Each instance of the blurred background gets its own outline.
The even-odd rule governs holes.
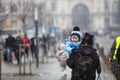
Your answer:
[[[58,36],[59,33],[61,33],[62,37],[60,37],[62,40],[64,34],[69,32],[73,26],[77,25],[81,28],[81,32],[90,32],[100,36],[105,35],[107,35],[111,37],[114,37],[118,35],[120,31],[120,25],[119,27],[120,21],[120,1],[118,0],[75,0],[32,0],[7,0],[7,2],[4,0],[0,0],[0,34],[2,37],[0,38],[4,39],[5,38],[7,34],[11,33],[15,36],[21,32],[22,34],[23,32],[28,34],[31,33],[31,35],[27,35],[30,37],[32,36],[32,33],[34,33],[35,28],[34,11],[35,6],[37,6],[38,10],[38,20],[39,36],[43,33],[47,34],[51,33],[55,34],[56,31]]]
[[[36,34],[39,39],[43,36],[43,34],[47,37],[47,41],[51,43],[51,44],[48,44],[47,45],[47,50],[49,58],[48,63],[50,59],[50,63],[46,64],[40,64],[40,68],[39,69],[35,67],[31,69],[35,69],[38,71],[34,73],[43,73],[42,75],[51,73],[46,71],[43,67],[48,68],[45,66],[50,66],[54,68],[50,68],[51,71],[57,68],[52,66],[55,66],[57,62],[55,58],[57,47],[59,42],[63,42],[64,43],[66,38],[68,38],[69,34],[76,25],[80,27],[81,33],[89,32],[95,36],[97,42],[99,43],[100,47],[104,48],[105,52],[105,56],[106,56],[110,55],[108,53],[111,46],[116,36],[120,35],[120,0],[0,0],[0,43],[5,46],[5,41],[9,34],[13,34],[13,37],[17,37],[19,35],[23,35],[27,34],[27,37],[30,39]],[[2,63],[2,67],[4,67],[0,69],[4,70],[1,73],[20,73],[19,72],[18,66],[15,66],[1,61]],[[40,61],[41,59],[41,53],[42,49],[41,49],[38,44],[39,51]],[[8,80],[5,76],[4,74],[2,80]],[[45,78],[41,78],[41,80],[50,80],[50,79],[43,77]],[[11,80],[16,80],[15,77],[11,77],[10,75]],[[14,68],[12,72],[8,66],[12,68]],[[51,80],[54,80],[52,77],[53,77],[53,75],[51,76],[50,74]],[[50,45],[52,46],[52,48],[48,48],[50,47]],[[30,80],[31,77],[27,77]],[[55,72],[54,74],[58,73],[59,72]],[[58,80],[57,77],[54,79]],[[14,69],[16,69],[16,71],[14,72]],[[54,57],[54,58],[50,58],[50,57]],[[39,77],[35,79],[37,80]],[[4,51],[4,47],[3,50],[1,51]],[[47,77],[49,77],[48,74]]]

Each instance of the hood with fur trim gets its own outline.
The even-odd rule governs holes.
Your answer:
[[[78,41],[82,40],[81,39],[80,31],[72,31],[70,35],[71,38],[72,35],[76,35],[79,39]]]

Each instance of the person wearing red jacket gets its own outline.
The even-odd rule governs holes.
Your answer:
[[[27,56],[28,59],[29,47],[30,47],[29,44],[30,46],[29,39],[27,36],[28,35],[25,35],[23,41],[24,39],[25,49],[25,53]]]

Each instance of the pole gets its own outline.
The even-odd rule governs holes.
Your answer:
[[[24,63],[23,68],[24,76],[26,73],[26,63],[25,59],[26,61],[25,54],[25,46],[24,48],[23,56],[24,58]]]
[[[21,76],[21,45],[19,45],[19,73]]]
[[[35,17],[35,26],[36,38],[36,47],[37,45],[36,54],[37,56],[36,59],[37,57],[36,62],[36,67],[39,67],[39,55],[38,42],[38,9],[36,5],[35,10],[35,15],[34,13]]]
[[[1,70],[2,66],[2,48],[0,46],[0,80],[1,80],[1,78],[2,74],[1,76],[2,70],[1,72],[2,68]]]
[[[2,59],[1,52],[1,48],[0,50],[0,80],[1,80],[1,74],[2,70],[1,72],[2,64],[2,62],[1,64],[2,60],[1,57]]]

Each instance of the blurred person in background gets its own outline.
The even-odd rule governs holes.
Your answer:
[[[117,56],[118,52],[120,55],[120,51],[119,53],[118,50],[120,47],[120,36],[117,36],[114,41],[110,50],[109,55],[109,63],[111,63],[111,70],[113,74],[116,78],[116,80],[120,80],[120,62],[118,61],[120,61]]]
[[[17,60],[18,65],[20,62],[19,56],[20,56],[20,49],[24,49],[24,45],[23,38],[21,35],[19,35],[16,37],[15,46],[15,56]],[[21,54],[21,56],[22,56],[24,52]]]
[[[42,33],[42,36],[40,42],[40,46],[42,50],[42,62],[41,60],[42,63],[47,62],[48,62],[48,58],[47,45],[47,38],[44,33],[43,35]]]
[[[25,35],[23,40],[24,40],[25,49],[25,53],[27,56],[28,59],[29,52],[30,44],[29,37],[28,39],[27,35]]]
[[[5,45],[6,43],[7,54],[7,58],[9,62],[12,62],[12,52],[14,52],[15,40],[15,38],[11,35],[13,34],[9,34],[8,37],[7,39],[6,37]]]
[[[67,66],[66,61],[68,57],[67,53],[64,49],[65,45],[66,44],[60,43],[58,45],[58,50],[56,54],[56,57],[59,63],[61,69],[62,77],[65,77],[66,75],[66,68]]]
[[[32,59],[35,60],[33,59],[37,59],[37,41],[36,43],[37,38],[35,34],[34,37],[33,36],[30,40],[30,47],[32,55]]]
[[[55,56],[56,50],[56,34],[54,33],[50,33],[50,39],[49,37],[50,41],[50,50],[52,54],[50,55]]]

